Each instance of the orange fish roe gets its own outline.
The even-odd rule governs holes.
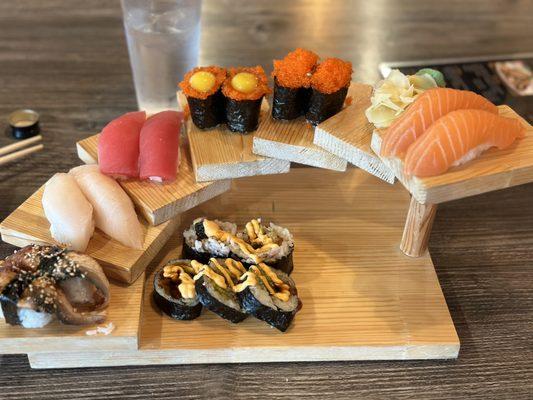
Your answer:
[[[230,68],[228,76],[223,84],[222,89],[224,96],[236,100],[256,100],[271,92],[270,88],[268,86],[268,79],[262,67],[260,66],[256,66],[254,67],[244,67]],[[257,76],[257,86],[251,93],[243,93],[235,89],[231,84],[232,78],[240,72],[247,72]]]
[[[187,97],[191,97],[201,99],[205,99],[217,91],[220,87],[226,78],[227,74],[226,70],[223,68],[215,66],[208,66],[204,67],[197,67],[187,73],[184,77],[183,81],[179,83],[179,86]],[[210,91],[206,92],[202,92],[195,89],[190,85],[190,79],[195,73],[200,71],[211,72],[215,77],[215,83]]]
[[[311,75],[319,59],[318,55],[309,50],[299,48],[287,54],[283,60],[273,60],[274,69],[271,76],[276,79],[278,84],[283,87],[292,88],[309,87],[310,85]]]
[[[353,97],[351,96],[347,96],[345,100],[345,103],[344,103],[346,107],[351,105],[353,102]]]
[[[352,63],[344,61],[337,58],[329,58],[319,64],[311,78],[311,87],[324,94],[330,94],[335,92],[344,87],[348,86],[351,80],[352,68]]]

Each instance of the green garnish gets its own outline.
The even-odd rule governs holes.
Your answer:
[[[415,75],[422,75],[426,74],[431,76],[435,81],[439,87],[445,87],[446,85],[445,79],[443,74],[439,71],[434,69],[428,68],[424,68],[417,71]]]

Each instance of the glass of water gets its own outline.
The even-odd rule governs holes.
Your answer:
[[[176,92],[178,83],[186,72],[197,64],[199,51],[201,0],[121,0],[124,19],[124,23],[138,106],[140,110],[144,110],[150,114],[164,110],[177,108]]]

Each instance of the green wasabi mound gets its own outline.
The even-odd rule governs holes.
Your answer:
[[[444,75],[439,71],[434,69],[428,68],[423,68],[416,72],[416,75],[422,75],[426,74],[431,76],[435,81],[439,87],[445,87],[446,85],[445,78],[444,80]]]

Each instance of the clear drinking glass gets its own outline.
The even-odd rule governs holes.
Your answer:
[[[197,64],[199,51],[201,0],[121,0],[127,41],[138,106],[140,110],[144,110],[148,113],[154,113],[163,110],[177,108],[176,92],[178,83],[186,72]]]

